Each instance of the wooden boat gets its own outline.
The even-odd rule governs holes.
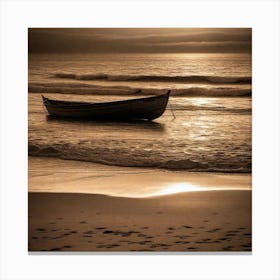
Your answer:
[[[169,99],[170,91],[169,89],[165,94],[149,97],[120,101],[100,103],[84,102],[78,102],[55,100],[49,99],[42,95],[43,103],[48,111],[49,115],[56,117],[71,118],[82,118],[96,120],[152,120],[161,116],[165,110]]]

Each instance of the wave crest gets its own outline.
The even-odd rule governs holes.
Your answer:
[[[94,95],[132,95],[136,93],[140,88],[136,88],[127,86],[104,86],[83,84],[61,83],[29,83],[28,89],[30,93],[61,93],[65,94]],[[209,88],[201,87],[191,87],[183,89],[171,89],[171,96],[190,96],[229,97],[247,96],[251,96],[251,88],[225,87],[213,87]],[[166,92],[169,88],[141,88],[141,94],[143,95],[160,94]]]
[[[251,84],[252,78],[248,76],[240,76],[236,77],[230,76],[216,76],[198,75],[178,76],[156,75],[113,75],[102,73],[93,73],[83,74],[67,73],[62,72],[58,73],[51,74],[52,77],[65,79],[86,80],[96,80],[119,81],[135,81],[158,82],[185,82],[200,83],[236,84]]]
[[[85,161],[104,164],[131,167],[147,167],[160,168],[174,170],[182,170],[202,172],[237,172],[246,173],[251,172],[251,161],[236,161],[235,163],[226,161],[220,161],[215,158],[206,163],[204,159],[182,158],[175,159],[167,156],[151,157],[151,149],[131,150],[125,148],[121,148],[117,146],[108,148],[108,145],[95,145],[92,142],[88,147],[82,143],[74,145],[68,143],[60,144],[40,144],[29,141],[28,151],[29,155],[36,156],[57,157],[63,159]]]

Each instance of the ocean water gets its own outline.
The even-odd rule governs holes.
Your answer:
[[[167,169],[177,169],[193,171],[236,172],[251,173],[251,56],[247,54],[97,54],[30,54],[29,61],[29,155],[45,156],[123,166],[152,167]],[[94,101],[99,102],[134,98],[140,95],[135,93],[138,89],[142,89],[142,95],[156,94],[171,89],[171,96],[168,107],[163,116],[152,122],[115,123],[111,122],[77,121],[58,120],[47,118],[41,100],[41,94],[55,99]]]

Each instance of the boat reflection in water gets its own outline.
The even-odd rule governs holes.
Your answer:
[[[165,132],[165,124],[154,121],[137,120],[127,121],[113,121],[109,120],[109,121],[104,120],[96,121],[88,119],[65,118],[59,118],[48,115],[46,117],[47,122],[49,122],[53,124],[58,123],[64,125],[71,124],[78,125],[82,127],[91,128],[95,127],[99,129],[103,129],[108,130],[112,129],[121,131],[125,130],[134,132],[138,131],[157,132]]]

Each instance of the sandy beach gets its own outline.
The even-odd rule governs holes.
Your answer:
[[[151,174],[147,169],[122,168],[120,172],[118,167],[109,167],[88,163],[81,163],[50,158],[29,157],[29,251],[68,251],[83,252],[88,251],[95,252],[160,251],[178,252],[251,251],[251,203],[250,176],[211,174],[180,172],[174,173],[155,169]],[[197,185],[202,185],[203,189],[187,191],[193,181]],[[63,170],[69,171],[69,181],[65,180]],[[181,189],[176,193],[177,186],[186,187],[185,192]],[[45,171],[37,168],[44,162]],[[111,181],[115,182],[114,187],[108,187]],[[134,191],[142,185],[141,192]],[[75,193],[75,188],[85,193]],[[167,194],[172,191],[176,194]],[[169,187],[164,186],[164,181]]]
[[[28,34],[29,38],[28,69],[28,199],[29,206],[28,231],[28,252],[61,251],[100,253],[141,251],[158,253],[163,252],[249,252],[253,249],[251,244],[252,142],[252,62],[250,29],[197,29],[193,28],[165,29],[133,28],[125,29],[42,29],[30,28]],[[158,111],[159,100],[155,105],[149,98],[142,107],[133,107],[130,100],[163,94],[168,91],[170,95],[162,114],[152,121],[146,113]],[[63,111],[79,117],[90,114],[91,118],[86,120],[78,118],[56,118]],[[128,100],[129,110],[122,106],[115,112],[115,101]],[[219,38],[222,33],[218,46],[214,47],[213,34]],[[238,37],[232,52],[228,45]],[[56,101],[75,101],[79,103],[57,103]],[[42,95],[52,101],[42,103]],[[94,117],[98,110],[103,121]],[[193,44],[199,38],[199,43],[194,49]],[[121,116],[126,116],[122,121],[115,122]]]
[[[29,251],[102,251],[106,252],[115,251],[172,251],[177,252],[200,251],[251,251],[251,191],[207,191],[203,192],[193,192],[142,199],[114,197],[102,195],[84,194],[50,193],[29,193]]]

